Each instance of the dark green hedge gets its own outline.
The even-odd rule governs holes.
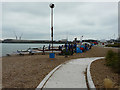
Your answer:
[[[120,57],[119,53],[116,53],[111,50],[109,50],[106,56],[106,60],[105,58],[106,62],[106,65],[111,67],[114,71],[120,73]]]
[[[68,50],[66,52],[66,49],[63,50],[63,55],[72,55],[72,51]]]
[[[120,43],[117,43],[113,44],[109,44],[105,46],[109,47],[120,47]]]

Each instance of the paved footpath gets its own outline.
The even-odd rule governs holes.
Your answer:
[[[70,61],[65,63],[66,64],[62,64],[62,65],[58,70],[54,72],[52,76],[51,76],[45,84],[43,88],[87,88],[86,82],[85,75],[84,73],[89,63],[95,60],[101,58],[99,57],[95,58],[86,58],[74,59]]]

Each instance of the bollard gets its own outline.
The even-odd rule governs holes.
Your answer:
[[[55,53],[50,53],[49,56],[49,58],[55,58]]]

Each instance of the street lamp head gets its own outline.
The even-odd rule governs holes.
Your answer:
[[[50,8],[54,8],[54,4],[52,3],[48,6],[50,6]]]

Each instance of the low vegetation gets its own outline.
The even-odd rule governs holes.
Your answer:
[[[120,57],[119,53],[116,53],[111,50],[109,50],[106,56],[106,65],[112,68],[115,72],[120,73]]]
[[[120,43],[113,43],[115,44],[111,44],[105,45],[108,47],[119,47],[120,49]]]
[[[109,88],[113,88],[114,84],[112,80],[108,78],[106,78],[102,81],[104,81],[104,86],[106,89]]]
[[[72,51],[64,49],[63,51],[63,55],[72,55]]]

